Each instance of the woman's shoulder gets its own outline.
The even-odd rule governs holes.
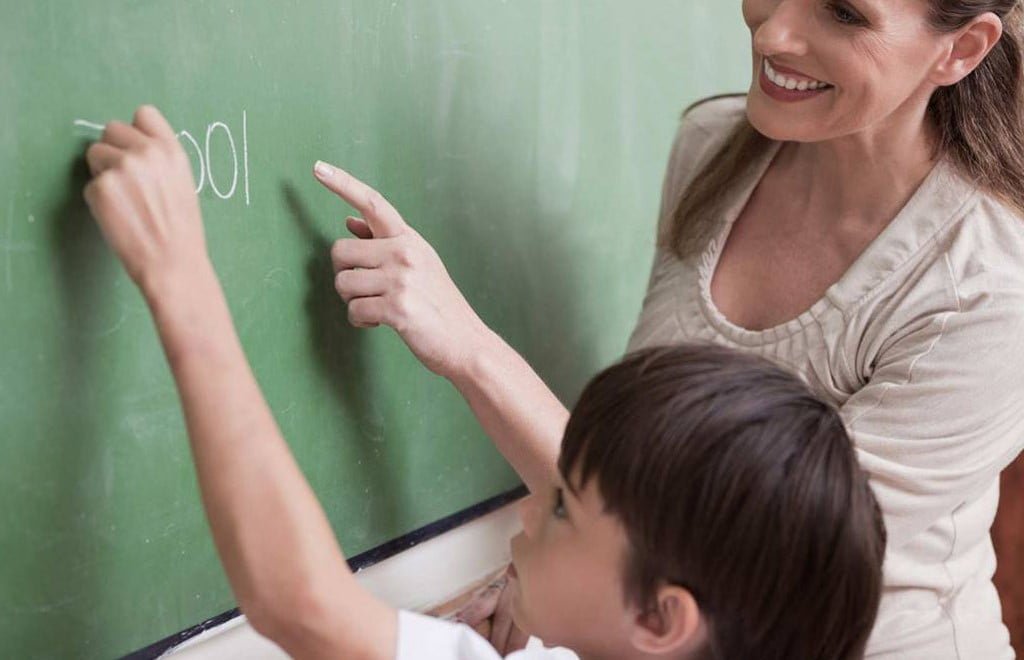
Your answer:
[[[941,190],[931,190],[935,198],[924,200],[918,208],[921,223],[904,227],[917,233],[891,234],[892,256],[909,250],[907,257],[887,262],[884,254],[875,250],[876,260],[862,260],[866,264],[885,264],[886,276],[874,282],[869,292],[856,296],[856,303],[845,311],[853,318],[860,317],[870,325],[878,324],[878,337],[896,338],[907,334],[907,329],[930,323],[963,325],[965,341],[981,344],[988,339],[1004,341],[1024,327],[1024,217],[994,196],[976,188],[964,179],[944,178]],[[947,220],[939,221],[935,234],[925,235],[937,227],[925,222],[929,213]],[[960,198],[965,202],[956,209],[948,202]],[[961,197],[950,197],[949,189],[959,189]],[[858,289],[850,288],[848,297],[852,298]]]
[[[1000,293],[1013,292],[1016,304],[1024,303],[1024,214],[996,196],[983,190],[978,190],[973,204],[958,222],[953,224],[946,240],[944,253],[955,282],[962,287],[974,288],[988,293],[989,298],[998,299]],[[1024,314],[1024,304],[1020,310]]]
[[[669,160],[665,183],[666,200],[675,199],[700,169],[701,165],[709,160],[725,142],[735,127],[746,115],[746,94],[729,94],[704,98],[688,106],[683,113],[676,132]]]
[[[710,96],[699,100],[691,104],[684,110],[681,125],[690,126],[705,133],[713,133],[731,129],[746,113],[746,93],[741,93]]]
[[[680,120],[675,137],[673,151],[678,152],[684,149],[691,152],[719,144],[729,135],[731,131],[746,115],[746,94],[728,94],[708,97],[694,102],[685,109]]]

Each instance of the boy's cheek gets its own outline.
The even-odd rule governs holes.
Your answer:
[[[512,565],[516,574],[518,573],[523,563],[524,553],[524,546],[527,542],[524,532],[520,532],[510,540],[509,548]]]
[[[530,634],[534,634],[532,620],[535,614],[529,608],[523,593],[523,577],[530,574],[525,570],[521,573],[514,562],[509,573],[506,589],[510,595],[509,606],[512,620],[519,629]],[[515,562],[515,553],[512,558]]]
[[[536,625],[543,624],[546,614],[537,610],[538,606],[542,609],[549,598],[548,588],[551,576],[545,574],[545,559],[543,549],[537,540],[520,533],[510,541],[510,550],[512,565],[508,586],[512,593],[511,606],[513,620],[520,629],[531,634],[537,634]]]

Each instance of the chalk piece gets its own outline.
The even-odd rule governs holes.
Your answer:
[[[99,124],[82,119],[77,119],[73,121],[73,125],[76,129],[78,135],[85,137],[96,138],[101,136],[105,129],[104,125]]]

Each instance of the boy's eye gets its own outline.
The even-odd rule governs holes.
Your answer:
[[[827,7],[832,13],[834,18],[840,23],[846,25],[859,25],[863,23],[863,19],[856,13],[844,4],[831,1],[827,3]]]
[[[552,510],[552,514],[555,518],[562,519],[567,518],[567,512],[564,504],[562,488],[556,488],[555,493],[554,502]]]

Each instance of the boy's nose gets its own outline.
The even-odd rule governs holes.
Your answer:
[[[530,494],[519,501],[518,510],[524,532],[527,537],[532,537],[536,528],[538,504],[537,498],[534,494]]]

